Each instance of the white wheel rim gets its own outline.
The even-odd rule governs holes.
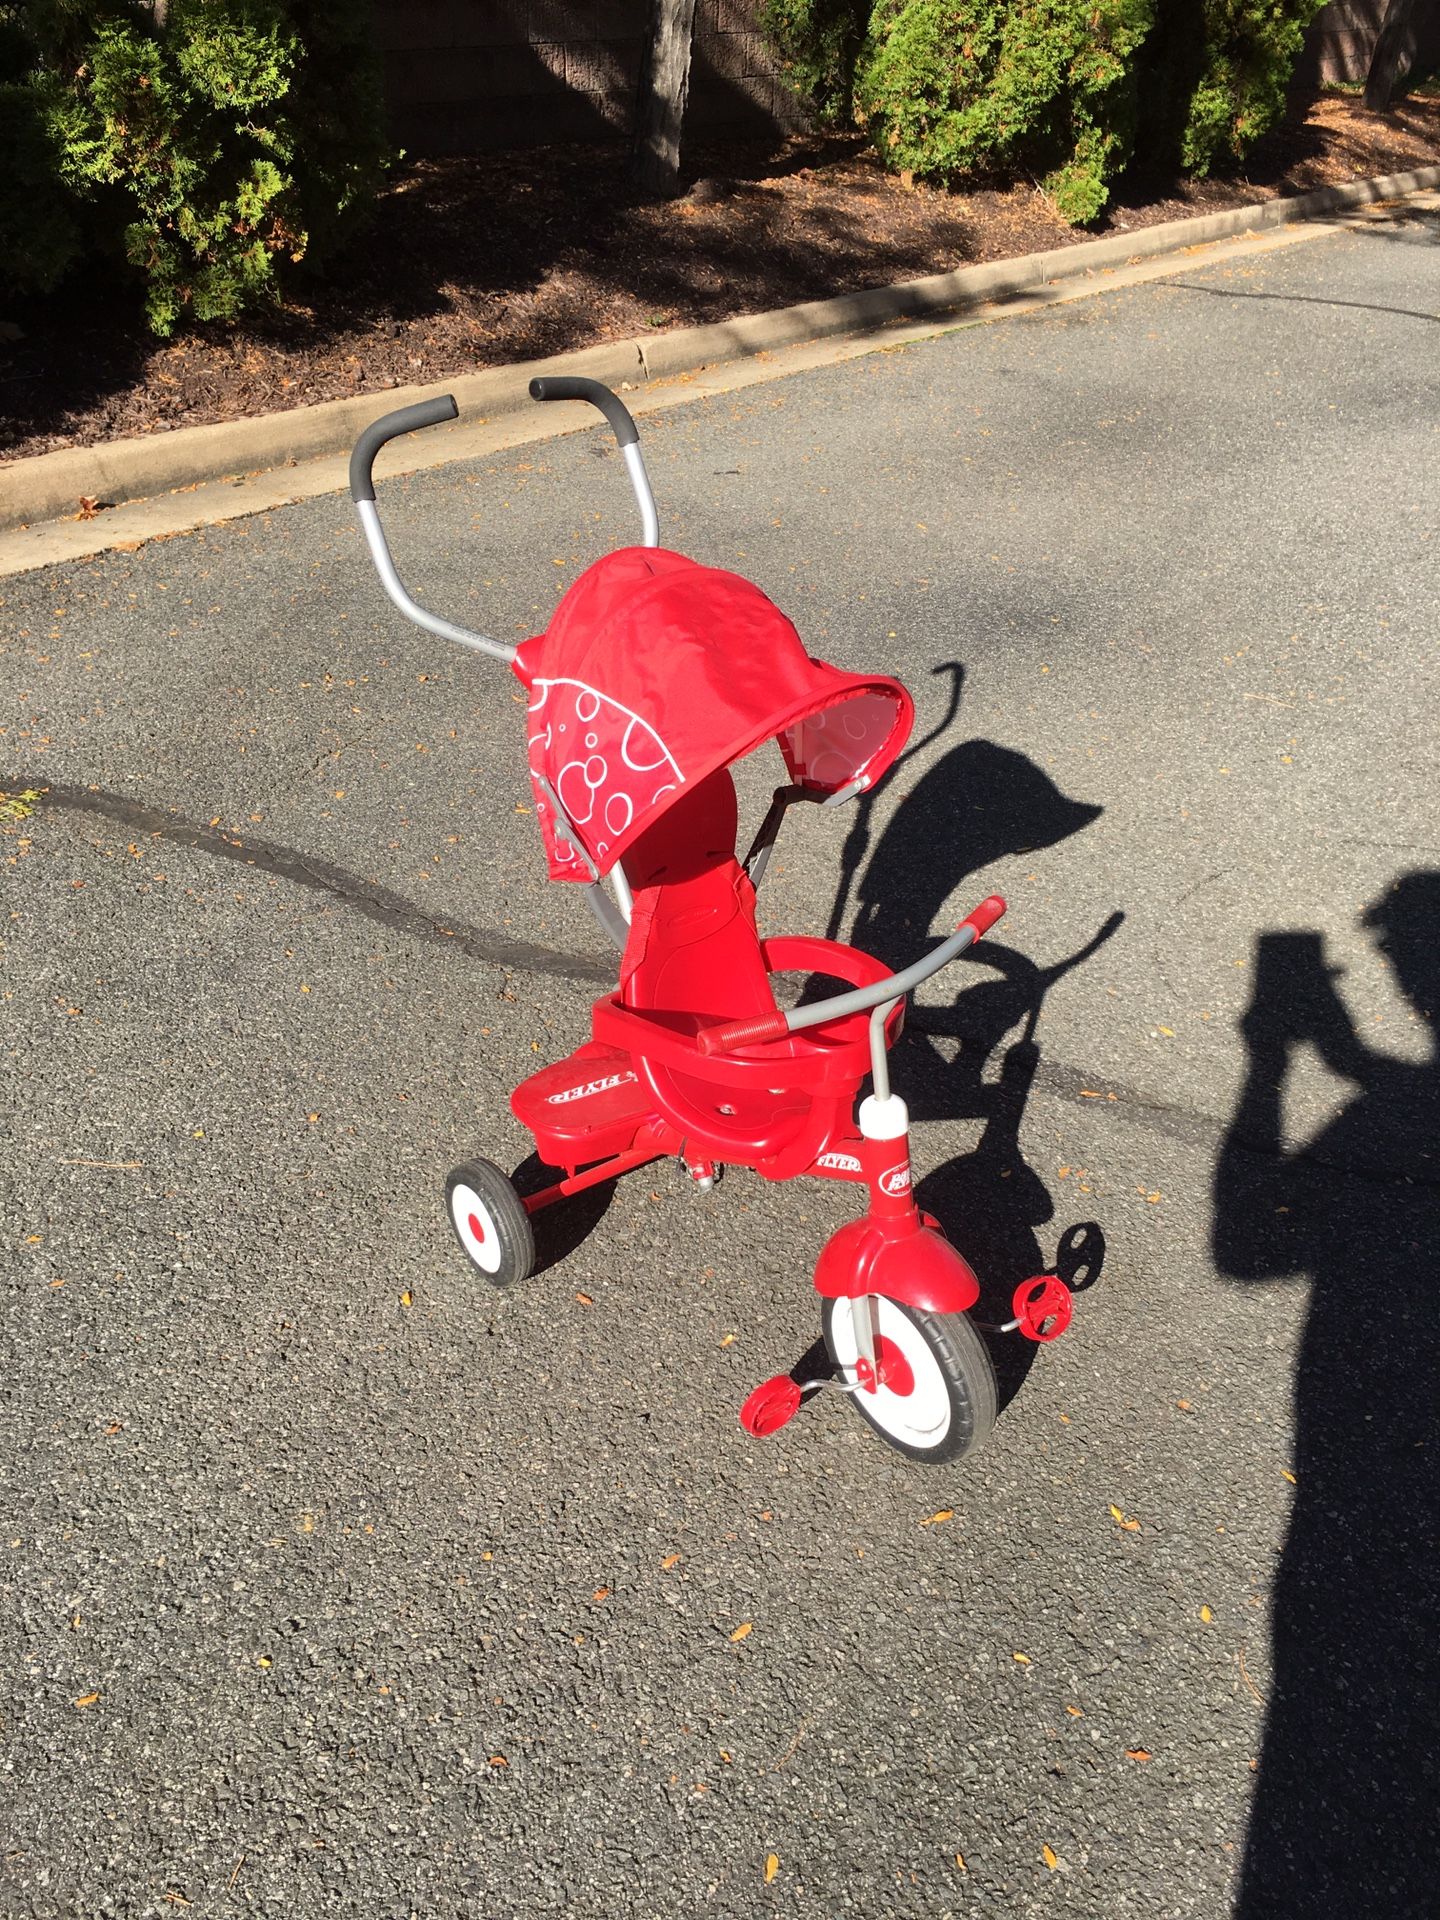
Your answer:
[[[877,1305],[878,1334],[898,1347],[911,1368],[914,1383],[910,1392],[902,1396],[883,1384],[872,1393],[858,1387],[854,1394],[855,1403],[890,1437],[910,1447],[925,1451],[943,1444],[952,1421],[951,1397],[946,1379],[927,1340],[911,1318],[884,1296],[869,1296]],[[836,1362],[852,1377],[859,1355],[854,1308],[869,1303],[837,1298],[832,1312],[831,1335]]]
[[[493,1214],[479,1193],[467,1184],[458,1182],[451,1190],[450,1201],[451,1215],[455,1230],[467,1254],[474,1264],[487,1274],[494,1274],[499,1270],[502,1254],[499,1232]]]

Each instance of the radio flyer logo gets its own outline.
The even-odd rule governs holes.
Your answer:
[[[831,1170],[859,1174],[862,1170],[860,1160],[853,1154],[833,1150],[820,1154],[815,1165]]]
[[[547,1104],[565,1104],[585,1099],[635,1081],[637,1077],[631,1070],[622,1073],[602,1078],[563,1091],[547,1097]]]

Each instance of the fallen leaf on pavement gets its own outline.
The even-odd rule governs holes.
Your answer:
[[[920,1520],[920,1526],[925,1527],[946,1523],[954,1517],[954,1509],[943,1509],[936,1512],[927,1518]]]
[[[1030,1656],[1022,1652],[1016,1651],[1012,1656],[1015,1662],[1026,1665],[1031,1664]]]
[[[1152,1757],[1150,1751],[1140,1748],[1126,1750],[1126,1757],[1137,1762],[1148,1762]]]
[[[753,1630],[753,1622],[743,1622],[730,1633],[729,1638],[732,1643],[739,1642],[748,1636]]]
[[[683,1556],[678,1552],[672,1552],[664,1557],[661,1562],[662,1569],[668,1570],[678,1564]]]
[[[99,1692],[95,1691],[75,1699],[74,1706],[81,1709],[90,1707],[97,1703],[101,1696]]]
[[[1047,1842],[1042,1848],[1042,1857],[1047,1867],[1052,1870],[1056,1869],[1058,1865],[1058,1858]]]
[[[1109,1509],[1110,1513],[1116,1524],[1124,1530],[1129,1531],[1138,1530],[1140,1522],[1133,1518],[1127,1518],[1119,1508],[1112,1504]]]
[[[767,1854],[764,1867],[764,1880],[767,1885],[773,1881],[778,1873],[780,1864],[778,1856],[774,1852]]]

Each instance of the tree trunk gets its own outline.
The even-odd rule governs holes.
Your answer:
[[[677,190],[682,128],[689,84],[695,0],[654,0],[650,41],[640,87],[632,175],[642,192],[666,198]]]
[[[1386,111],[1400,86],[1413,67],[1417,45],[1416,23],[1420,0],[1389,0],[1367,73],[1364,95],[1364,106],[1373,111]]]

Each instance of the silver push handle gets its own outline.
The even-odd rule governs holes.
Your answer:
[[[352,451],[349,472],[350,491],[370,555],[387,596],[402,613],[421,628],[471,649],[512,663],[517,650],[429,612],[412,598],[398,576],[379,517],[373,481],[373,463],[382,445],[397,436],[457,418],[458,410],[454,397],[446,395],[386,414],[363,430]]]
[[[659,543],[658,516],[652,491],[639,447],[639,434],[629,410],[614,392],[597,380],[576,376],[538,376],[529,381],[530,396],[537,401],[574,400],[587,402],[601,411],[609,422],[626,465],[642,518],[642,545],[655,548]]]

